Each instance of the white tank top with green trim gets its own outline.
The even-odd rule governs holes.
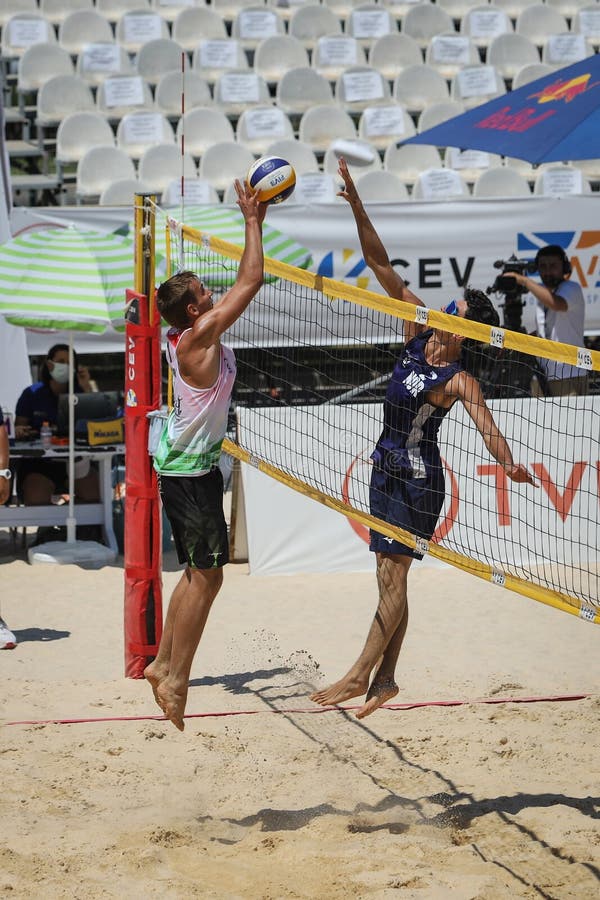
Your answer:
[[[166,358],[173,373],[173,391],[174,405],[162,432],[154,459],[154,468],[161,474],[172,476],[197,476],[205,474],[218,464],[222,444],[226,431],[230,401],[236,374],[235,356],[231,348],[221,345],[219,373],[216,381],[210,388],[200,389],[189,385],[180,375],[177,357],[177,345],[185,332],[172,329],[167,336]]]

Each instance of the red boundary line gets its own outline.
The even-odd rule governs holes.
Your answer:
[[[399,704],[384,704],[379,708],[393,711],[402,710],[409,710],[426,707],[451,707],[467,705],[517,703],[562,702],[576,701],[594,696],[593,694],[582,694],[533,697],[485,698],[470,700],[457,700],[427,701]],[[359,710],[361,705],[352,706],[332,706],[316,708],[295,708],[197,713],[184,715],[185,719],[240,716],[266,713],[277,714],[315,714]],[[106,717],[11,721],[2,724],[6,726],[23,725],[70,724],[131,721],[166,721],[166,717],[157,715],[146,715],[142,716],[118,716]]]

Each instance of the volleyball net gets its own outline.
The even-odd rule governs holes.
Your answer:
[[[353,528],[365,536],[369,528],[477,576],[590,621],[600,624],[600,396],[545,397],[541,359],[574,364],[589,372],[600,372],[600,353],[489,326],[397,300],[266,258],[265,285],[224,339],[236,349],[238,368],[234,398],[237,426],[223,446],[226,452],[286,485],[350,518]],[[403,321],[466,336],[465,367],[477,377],[489,407],[514,456],[536,478],[537,487],[511,482],[488,450],[462,403],[454,404],[441,425],[438,438],[445,481],[443,506],[431,541],[372,516],[369,498],[372,453],[382,428],[383,397],[403,341]],[[219,297],[234,281],[242,248],[171,220],[166,239],[169,272],[191,269]]]

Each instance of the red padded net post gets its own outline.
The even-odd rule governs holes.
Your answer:
[[[125,479],[126,483],[124,548],[125,594],[124,603],[125,677],[141,678],[146,665],[155,657],[162,632],[162,562],[161,509],[156,474],[147,448],[149,425],[147,413],[160,407],[161,397],[161,376],[160,315],[151,316],[148,297],[134,291],[127,291],[125,372]]]

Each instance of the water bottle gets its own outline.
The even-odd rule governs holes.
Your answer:
[[[43,450],[47,450],[51,448],[52,430],[48,422],[49,421],[44,421],[40,430],[40,436]]]

